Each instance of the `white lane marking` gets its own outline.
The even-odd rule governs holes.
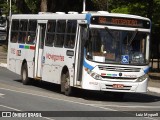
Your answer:
[[[51,118],[46,117],[41,117],[49,120],[56,120]]]
[[[0,92],[0,97],[3,98],[5,98],[2,96],[6,95],[1,93]]]
[[[16,111],[20,111],[23,112],[23,111],[15,108],[3,105],[0,105],[0,107],[2,107],[12,110]],[[47,117],[41,117],[48,120],[54,120],[56,119],[52,119]]]
[[[0,106],[8,109],[17,111],[21,111],[21,110],[7,106],[3,105],[0,105]]]
[[[5,95],[5,94],[0,93],[0,96]]]
[[[12,91],[13,92],[22,93],[30,95],[42,97],[46,98],[53,99],[57,100],[62,101],[73,103],[82,104],[83,105],[90,106],[103,109],[108,110],[115,111],[119,111],[118,110],[107,108],[100,106],[96,106],[96,104],[87,104],[73,101],[56,98],[53,98],[48,96],[44,96],[35,94],[24,92],[13,90],[4,88],[0,88],[0,89],[5,90]],[[159,120],[154,118],[149,117],[142,117],[144,118],[154,120]],[[126,112],[121,111],[118,112],[121,112],[127,114],[131,114]],[[49,120],[53,120],[55,119],[50,119],[49,117]]]
[[[115,105],[111,105],[97,104],[89,104],[95,106],[100,106],[105,107],[105,106],[110,107],[114,107],[121,108],[119,107],[130,108],[160,108],[160,106],[127,106]]]
[[[2,67],[7,68],[7,64],[5,63],[0,63],[0,67]]]
[[[148,87],[148,90],[151,92],[160,93],[160,88],[152,87]]]
[[[73,103],[80,104],[88,106],[90,106],[98,108],[102,108],[106,110],[114,111],[118,111],[117,110],[109,108],[106,108],[95,106],[92,105],[79,102],[72,101],[70,100],[66,100],[58,98],[48,97],[50,96],[44,96],[36,94],[35,94],[24,92],[13,90],[12,89],[0,88],[1,89],[15,92],[20,93],[22,93],[30,95],[37,96],[45,98],[53,99],[57,100],[62,101]]]

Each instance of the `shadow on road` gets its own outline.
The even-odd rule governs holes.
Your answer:
[[[112,93],[113,92],[102,92],[94,91],[78,90],[80,91],[75,91],[79,93],[77,94],[75,94],[74,97],[78,97],[83,98],[87,100],[103,101],[122,102],[143,102],[141,103],[155,102],[160,101],[160,96],[158,94],[152,93],[153,94],[149,93],[142,94],[140,93],[125,93],[123,97],[121,95]]]
[[[155,102],[160,101],[160,95],[156,93],[142,93],[144,94],[138,93],[126,93],[125,92],[124,97],[123,97],[117,94],[114,94],[110,92],[93,91],[77,89],[78,88],[74,88],[74,94],[70,97],[81,98],[86,100],[99,101],[104,101],[121,102],[143,102],[141,103]],[[44,89],[48,91],[50,91],[61,94],[60,89],[60,85],[50,83],[46,82],[42,81],[44,82],[37,81],[35,80],[34,79],[30,85],[32,85],[32,86]],[[20,82],[21,82],[21,80],[15,80],[13,81]]]

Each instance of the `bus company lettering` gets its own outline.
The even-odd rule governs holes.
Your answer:
[[[51,59],[55,61],[64,61],[64,56],[51,54],[47,53],[46,56],[47,59]]]

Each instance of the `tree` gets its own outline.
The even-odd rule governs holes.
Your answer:
[[[47,12],[48,8],[47,10],[47,0],[41,0],[41,4],[40,9],[41,7],[41,12]]]
[[[93,3],[95,7],[98,11],[108,11],[109,5],[109,4],[111,0],[93,0]]]
[[[6,0],[1,0],[0,3],[0,7],[1,15],[4,15],[2,14],[7,15],[8,15],[9,11],[9,7]]]

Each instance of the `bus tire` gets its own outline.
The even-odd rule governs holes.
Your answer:
[[[28,72],[27,63],[24,63],[23,67],[22,65],[21,76],[22,82],[24,85],[28,85],[30,82],[30,78],[28,76]]]
[[[61,79],[61,92],[62,92],[67,96],[73,95],[72,94],[72,87],[70,86],[70,82],[69,73],[68,71],[65,75],[63,72]]]

